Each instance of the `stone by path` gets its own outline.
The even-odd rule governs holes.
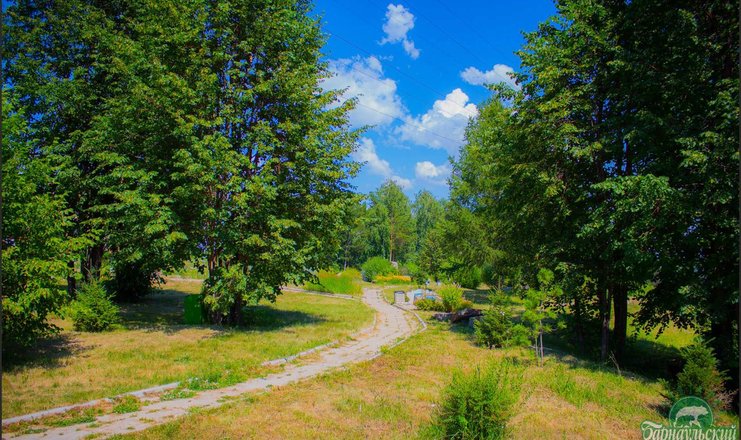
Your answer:
[[[378,312],[375,327],[370,332],[357,336],[355,340],[320,352],[317,359],[304,364],[288,364],[282,372],[246,381],[226,388],[204,391],[190,398],[165,401],[161,401],[142,407],[139,411],[125,414],[109,414],[98,417],[93,425],[89,423],[49,429],[41,433],[16,436],[3,434],[3,438],[31,439],[79,439],[92,435],[102,439],[115,434],[122,434],[140,431],[185,415],[193,408],[213,408],[223,405],[228,399],[248,393],[285,385],[317,375],[353,363],[370,360],[380,355],[382,347],[396,344],[409,336],[422,326],[415,316],[389,304],[381,296],[381,291],[374,289],[364,289],[363,301]]]

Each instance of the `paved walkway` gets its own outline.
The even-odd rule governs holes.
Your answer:
[[[230,387],[214,390],[204,391],[191,398],[157,402],[143,407],[139,411],[126,414],[109,414],[98,417],[94,425],[84,424],[50,429],[41,433],[19,436],[3,435],[3,438],[36,439],[80,439],[95,433],[97,438],[103,438],[116,434],[123,434],[143,430],[187,414],[191,408],[211,408],[221,406],[228,398],[273,387],[285,385],[318,375],[332,369],[339,368],[347,364],[370,360],[380,355],[382,347],[396,344],[412,334],[421,325],[414,316],[384,301],[379,290],[373,289],[364,289],[363,301],[377,311],[376,325],[369,333],[359,335],[354,341],[320,352],[318,358],[308,363],[288,364],[282,372],[246,381]]]

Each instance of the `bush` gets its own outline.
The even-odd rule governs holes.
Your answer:
[[[440,312],[444,311],[443,304],[440,302],[432,299],[424,298],[419,300],[414,303],[416,307],[420,310],[427,311],[435,311]]]
[[[452,280],[456,283],[465,288],[472,289],[477,289],[482,281],[482,270],[477,267],[466,267],[458,270],[452,274]]]
[[[449,312],[454,312],[463,308],[463,292],[461,288],[454,286],[450,285],[446,285],[441,288],[437,292],[441,299],[444,311]]]
[[[396,274],[396,271],[391,262],[382,257],[370,257],[362,266],[362,276],[365,281],[372,282],[379,275],[387,275]]]
[[[79,331],[98,332],[108,330],[119,321],[119,308],[111,300],[111,296],[100,283],[88,283],[83,285],[78,289],[77,298],[68,306],[68,314],[73,321],[75,330]]]
[[[505,437],[507,424],[512,414],[514,405],[518,402],[522,377],[521,372],[507,362],[481,369],[477,368],[473,373],[467,375],[455,371],[451,382],[444,391],[444,396],[437,418],[437,430],[445,439],[500,439]]]
[[[474,325],[474,332],[477,343],[488,348],[505,347],[509,346],[512,334],[513,323],[509,314],[501,307],[494,307],[484,312],[482,318],[476,321]]]
[[[374,278],[374,282],[380,284],[392,285],[399,284],[410,284],[413,282],[411,276],[401,275],[379,275]]]
[[[124,263],[115,266],[113,278],[105,283],[109,291],[114,292],[116,299],[122,301],[134,302],[151,293],[153,284],[162,282],[162,278],[156,273],[146,271],[140,265]]]
[[[685,362],[683,369],[677,376],[676,381],[668,386],[670,400],[675,401],[686,396],[693,396],[700,397],[715,409],[726,409],[732,401],[732,393],[727,392],[724,386],[726,375],[718,369],[718,361],[712,349],[700,339],[692,345],[682,349],[682,356]]]

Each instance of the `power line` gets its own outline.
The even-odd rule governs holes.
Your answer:
[[[369,106],[363,104],[357,101],[356,102],[357,105],[365,108],[380,114],[391,118],[399,121],[403,123],[408,122],[398,117]],[[422,131],[424,131],[437,137],[456,143],[460,143],[462,140],[456,140],[439,134],[424,127],[417,127]]]

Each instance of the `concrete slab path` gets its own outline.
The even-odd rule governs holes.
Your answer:
[[[80,439],[94,434],[96,438],[104,438],[117,434],[122,434],[140,431],[185,415],[193,408],[214,408],[222,405],[232,398],[248,393],[285,385],[315,376],[320,374],[349,364],[370,360],[380,355],[382,347],[394,345],[405,339],[419,329],[424,328],[422,323],[412,314],[389,304],[382,297],[379,289],[364,289],[362,300],[377,311],[375,327],[371,331],[357,336],[355,340],[319,352],[317,358],[305,363],[287,364],[282,372],[272,374],[262,378],[252,379],[229,387],[201,392],[190,398],[155,402],[143,407],[138,411],[125,414],[109,414],[98,417],[94,423],[89,423],[49,429],[43,432],[33,434],[14,436],[10,434],[3,434],[3,438],[26,439]]]

